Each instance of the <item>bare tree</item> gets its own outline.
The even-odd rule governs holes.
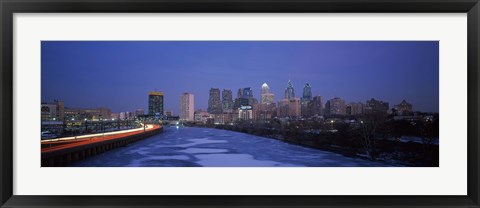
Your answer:
[[[364,116],[364,118],[360,120],[360,142],[363,148],[366,153],[372,160],[376,160],[376,155],[377,141],[381,135],[381,130],[382,126],[385,122],[385,115],[380,112],[373,112],[375,113],[370,113]]]

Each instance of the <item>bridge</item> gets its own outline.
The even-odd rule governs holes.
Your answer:
[[[45,140],[41,141],[41,163],[42,167],[51,167],[66,166],[71,163],[120,147],[124,146],[130,143],[135,142],[150,137],[163,131],[163,127],[157,124],[149,124],[139,128],[120,131],[86,135],[71,137],[67,137]]]

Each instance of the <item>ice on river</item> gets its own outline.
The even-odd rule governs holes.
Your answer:
[[[209,167],[302,167],[354,167],[389,166],[388,164],[355,158],[346,157],[340,154],[289,144],[278,140],[230,131],[214,129],[186,127],[178,128],[165,127],[164,132],[154,136],[132,144],[109,151],[73,164],[73,166],[92,167],[194,167],[198,166]]]

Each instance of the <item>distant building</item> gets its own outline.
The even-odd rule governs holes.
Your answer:
[[[346,107],[346,114],[352,116],[363,115],[364,113],[365,105],[363,103],[359,102],[350,102]]]
[[[275,117],[277,113],[276,104],[274,100],[274,94],[271,93],[269,87],[266,82],[264,83],[261,88],[261,100],[259,106],[258,104],[258,109],[254,109],[256,110],[256,118],[264,121]]]
[[[213,116],[206,111],[205,111],[201,109],[200,109],[196,111],[195,110],[194,117],[195,122],[206,124],[207,123],[209,119],[213,119]]]
[[[135,113],[133,112],[129,112],[131,111],[127,112],[127,119],[130,120],[134,120],[135,118]]]
[[[63,120],[64,116],[65,116],[64,113],[65,108],[64,103],[63,101],[55,100],[51,103],[41,103],[41,121],[59,121]]]
[[[126,112],[120,112],[119,115],[119,119],[122,120],[126,120],[127,118]]]
[[[179,114],[180,120],[189,121],[194,121],[194,95],[186,92],[180,96],[180,116]]]
[[[265,83],[264,83],[261,88],[261,101],[258,108],[257,113],[257,119],[263,120],[267,120],[275,117],[277,113],[276,106],[274,99],[274,94],[270,93],[270,91],[269,86]]]
[[[303,89],[303,92],[301,100],[301,116],[305,118],[308,118],[312,116],[312,111],[311,107],[312,107],[310,104],[312,100],[311,88],[309,84],[307,82]]]
[[[73,121],[78,121],[86,119],[89,120],[96,120],[111,119],[111,117],[112,113],[110,109],[106,108],[95,108],[91,109],[81,108],[65,108],[64,114],[65,114],[64,120]]]
[[[268,120],[273,118],[277,116],[277,110],[276,103],[269,103],[265,104],[260,104],[257,111],[256,110],[257,115],[257,119],[262,120]]]
[[[395,110],[397,115],[409,115],[413,113],[413,109],[412,104],[409,103],[404,100],[399,104],[394,106],[394,110]]]
[[[222,108],[223,112],[233,112],[234,103],[233,102],[232,92],[233,91],[224,89],[222,92]]]
[[[213,120],[214,124],[220,124],[224,125],[225,124],[229,124],[233,123],[234,117],[234,113],[228,112],[224,112],[220,114],[213,114]]]
[[[222,113],[222,105],[220,97],[220,90],[217,88],[211,88],[210,91],[209,96],[208,107],[207,111],[212,114],[221,113]]]
[[[253,98],[253,90],[249,87],[247,87],[243,89],[243,96],[241,97],[246,98]]]
[[[119,113],[112,113],[110,117],[111,119],[115,120],[119,119],[119,115],[120,117]]]
[[[149,92],[148,107],[148,112],[150,116],[160,116],[164,115],[164,94],[163,92],[151,91],[153,92]]]
[[[170,117],[174,115],[172,114],[174,114],[172,110],[167,110],[169,111],[165,111],[165,116]]]
[[[374,98],[370,98],[372,99],[366,101],[365,110],[364,114],[375,113],[382,113],[386,114],[388,112],[389,108],[389,104],[390,103],[379,100],[375,100]]]
[[[238,113],[238,118],[241,120],[250,120],[254,119],[254,114],[252,106],[241,106]]]
[[[287,99],[280,99],[282,100],[278,101],[277,114],[278,117],[283,118],[288,117],[289,115],[289,100]]]
[[[245,120],[256,119],[257,111],[259,110],[259,106],[258,101],[257,99],[253,97],[253,92],[251,88],[249,87],[245,87],[247,88],[239,89],[237,95],[238,96],[240,96],[235,99],[234,107],[234,111],[240,116],[237,116],[236,118]]]
[[[341,115],[346,115],[346,108],[345,101],[337,97],[338,98],[335,98],[328,100],[325,106],[325,110],[326,114],[330,116]]]
[[[301,113],[301,106],[300,99],[298,98],[292,98],[288,100],[289,105],[288,109],[288,113],[289,117],[294,118],[300,117]]]
[[[237,92],[237,98],[242,98],[243,96],[243,89],[241,88],[239,88]]]
[[[307,100],[312,100],[312,97],[311,88],[309,84],[310,83],[306,83],[303,90],[303,94],[302,99]]]
[[[260,104],[271,104],[275,102],[274,99],[274,94],[270,93],[270,91],[269,86],[265,83],[264,83],[261,88],[261,100]]]
[[[144,109],[136,109],[135,112],[135,117],[137,117],[141,116],[145,114],[144,111]]]
[[[287,84],[287,88],[285,90],[285,99],[290,99],[295,97],[295,95],[293,85],[292,86],[290,79]]]
[[[313,97],[312,101],[309,104],[309,108],[311,111],[311,116],[319,116],[323,115],[323,105],[322,96],[318,95],[314,97]]]

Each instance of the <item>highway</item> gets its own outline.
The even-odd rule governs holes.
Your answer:
[[[162,127],[159,125],[155,125],[149,124],[145,126],[145,130],[143,127],[134,129],[103,133],[92,134],[84,135],[73,137],[67,137],[45,140],[41,141],[42,147],[41,152],[46,153],[55,151],[65,149],[76,147],[88,144],[96,143],[105,141],[109,140],[113,140],[137,134],[141,134],[145,131],[151,131]]]

